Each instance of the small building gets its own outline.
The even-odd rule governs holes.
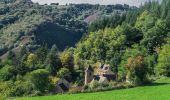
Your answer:
[[[71,87],[70,83],[71,81],[69,77],[69,75],[70,74],[66,75],[58,81],[55,87],[55,93],[63,93],[69,91],[70,87]]]
[[[117,75],[111,71],[110,66],[106,64],[104,64],[100,66],[98,72],[97,71],[96,75],[94,75],[94,71],[91,66],[88,66],[85,71],[85,84],[93,83],[95,81],[99,81],[97,82],[102,83],[111,81],[115,81],[116,79],[116,77]]]

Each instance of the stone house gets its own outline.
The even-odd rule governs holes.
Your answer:
[[[68,91],[71,86],[70,83],[71,81],[69,77],[69,73],[68,75],[66,75],[58,81],[58,82],[55,87],[55,93],[63,93]]]
[[[85,85],[86,85],[92,81],[94,77],[94,71],[90,65],[86,68],[85,73]]]
[[[111,71],[110,66],[106,64],[102,64],[104,65],[101,65],[96,74],[97,75],[94,75],[94,71],[92,67],[90,66],[87,67],[85,71],[85,84],[93,83],[95,81],[99,81],[97,82],[102,83],[111,81],[115,81],[116,79],[116,77],[117,75]]]

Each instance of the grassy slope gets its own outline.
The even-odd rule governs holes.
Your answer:
[[[90,93],[78,94],[73,94],[69,95],[69,94],[62,95],[48,96],[42,97],[24,98],[16,99],[19,100],[170,100],[170,78],[168,79],[163,79],[159,80],[152,85],[153,86],[148,86],[140,87],[129,89],[117,90],[105,92]]]

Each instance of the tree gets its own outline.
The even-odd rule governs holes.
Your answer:
[[[38,62],[40,63],[44,63],[45,60],[48,52],[48,50],[47,46],[43,46],[39,48],[38,49],[36,52],[36,54],[38,58]]]
[[[119,66],[121,67],[118,68],[119,74],[119,78],[122,79],[126,79],[124,78],[128,76],[130,78],[132,78],[132,79],[129,80],[133,82],[131,83],[138,84],[137,82],[139,82],[140,83],[138,80],[136,81],[137,80],[133,79],[137,77],[138,79],[138,76],[136,76],[136,73],[134,68],[138,67],[143,68],[139,66],[143,65],[142,64],[146,66],[144,66],[144,68],[147,66],[148,68],[146,60],[142,61],[144,62],[140,65],[139,63],[139,65],[135,65],[137,61],[134,59],[137,59],[139,55],[140,56],[142,57],[138,60],[142,60],[143,58],[146,59],[145,57],[149,54],[147,54],[147,49],[145,47],[137,45],[133,45],[131,48],[127,48],[123,53],[124,53],[122,57],[121,58],[121,62]],[[133,69],[127,69],[127,67],[131,68]]]
[[[97,61],[104,62],[110,62],[110,61],[114,55],[116,51],[118,51],[122,49],[122,47],[125,47],[126,41],[126,36],[124,32],[124,30],[121,26],[117,26],[115,29],[111,28],[107,28],[103,30],[98,30],[100,31],[90,33],[87,38],[80,42],[77,46],[77,47],[74,52],[76,59],[78,59],[91,62],[92,63],[99,62]]]
[[[158,63],[156,67],[157,71],[157,72],[159,75],[170,76],[170,45],[168,44],[167,44],[163,46],[161,51],[160,52],[158,56]]]
[[[37,70],[36,70],[30,73],[30,80],[32,83],[35,89],[40,91],[43,92],[48,89],[49,83],[49,72],[47,70],[43,69],[39,69]]]
[[[3,66],[2,61],[0,58],[0,70]]]
[[[27,55],[24,55],[23,57],[19,59],[17,64],[16,64],[14,68],[15,68],[15,70],[16,74],[23,75],[24,75],[28,72],[30,71],[30,66],[26,65],[28,64],[24,62],[27,62]]]
[[[161,18],[165,19],[168,14],[170,7],[169,8],[170,2],[169,0],[163,0],[161,4]]]
[[[0,81],[5,81],[9,80],[14,76],[12,72],[12,67],[9,65],[5,65],[4,67],[0,69]]]
[[[170,33],[170,11],[168,11],[168,13],[166,17],[167,28]]]
[[[66,68],[61,68],[58,73],[58,76],[61,78],[65,75],[69,73],[69,70]]]
[[[147,77],[148,71],[148,67],[145,61],[145,59],[143,55],[137,55],[134,57],[129,57],[127,61],[127,64],[124,66],[126,67],[128,72],[127,73],[127,77],[129,78],[130,82],[133,82],[131,83],[139,85],[143,84],[148,81]]]
[[[7,59],[12,60],[15,58],[15,53],[10,50],[8,53]]]
[[[54,45],[53,45],[50,51],[47,55],[45,62],[45,64],[47,68],[47,69],[50,73],[52,75],[56,75],[57,69],[58,71],[61,66],[61,62],[58,56],[58,54],[57,47]]]
[[[69,69],[71,71],[75,70],[74,69],[74,59],[73,55],[69,50],[65,50],[63,53],[62,52],[60,56],[61,62],[63,67]]]
[[[20,51],[19,54],[19,58],[20,60],[23,56],[28,54],[28,52],[26,46],[22,46]]]
[[[157,17],[156,17],[151,14],[150,13],[148,10],[144,10],[146,11],[142,12],[142,14],[138,17],[136,22],[135,27],[139,29],[144,33],[145,32],[147,32],[147,30],[152,28],[153,27],[154,27],[156,20],[157,22]]]
[[[27,58],[26,62],[26,66],[27,66],[32,70],[36,68],[37,59],[39,59],[36,57],[38,56],[32,53],[30,53]]]
[[[140,30],[135,27],[128,25],[130,24],[125,24],[125,22],[122,26],[122,27],[124,30],[124,32],[126,36],[127,40],[126,41],[126,45],[129,47],[134,44],[137,43],[139,43],[143,37],[143,35],[141,31],[142,30]]]
[[[135,27],[136,27],[143,32],[143,38],[140,43],[147,48],[149,53],[153,54],[154,53],[154,49],[157,47],[159,47],[164,43],[164,39],[167,35],[167,28],[166,21],[161,19],[158,19],[158,17],[146,10],[146,11],[143,12],[140,16],[136,22]]]

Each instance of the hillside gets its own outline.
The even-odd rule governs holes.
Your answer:
[[[125,5],[97,5],[81,4],[59,5],[56,3],[49,5],[39,5],[27,0],[4,0],[0,2],[2,6],[1,12],[2,16],[1,23],[0,45],[2,46],[1,53],[2,54],[0,62],[0,98],[5,99],[11,97],[36,96],[43,96],[51,94],[69,93],[92,92],[134,87],[138,87],[133,89],[125,90],[117,93],[117,98],[122,95],[130,98],[134,96],[130,94],[136,94],[135,98],[144,96],[140,94],[146,93],[146,97],[142,98],[148,98],[148,95],[154,96],[156,94],[160,93],[161,98],[167,99],[168,94],[168,90],[165,90],[164,86],[169,86],[169,82],[158,86],[158,90],[153,91],[148,85],[160,85],[153,82],[162,77],[170,77],[170,5],[170,0],[163,0],[161,3],[157,2],[149,2],[138,8]],[[113,95],[115,91],[112,92],[108,92],[108,99],[114,98]],[[147,88],[144,87],[144,92],[140,91],[139,86],[146,86]],[[100,97],[100,93],[94,93],[96,98]],[[106,94],[102,94],[101,98],[107,97]],[[88,99],[89,95],[81,98]],[[60,98],[70,97],[66,95]],[[80,93],[77,98],[81,97]],[[130,92],[126,95],[126,91]],[[164,89],[166,93],[163,92]]]
[[[130,7],[121,5],[103,6],[98,5],[82,4],[74,5],[76,4],[64,5],[53,4],[49,5],[41,5],[34,3],[30,0],[10,0],[6,1],[2,0],[0,2],[0,36],[0,55],[4,54],[7,51],[20,46],[25,45],[31,50],[43,45],[47,44],[49,48],[50,47],[55,44],[56,44],[59,49],[63,50],[67,47],[74,47],[75,45],[87,31],[88,24],[95,20],[96,19],[102,16],[111,15],[118,12],[122,13],[126,11],[126,10],[130,9]],[[25,37],[32,37],[28,39],[26,39],[30,41],[25,41],[21,39]],[[94,15],[99,14],[96,16]]]

